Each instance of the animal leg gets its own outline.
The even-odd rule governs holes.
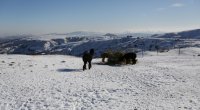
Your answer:
[[[126,64],[130,63],[129,62],[128,58],[127,60],[126,58]]]
[[[83,68],[83,72],[86,68],[86,66],[87,62],[84,62]]]
[[[91,66],[92,68],[91,61],[89,61],[89,62],[89,66],[88,64],[90,70]]]
[[[135,59],[132,59],[132,65],[135,64]]]
[[[103,57],[102,60],[102,62],[105,62],[105,57]]]

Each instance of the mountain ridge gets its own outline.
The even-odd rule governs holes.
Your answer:
[[[99,57],[101,53],[110,49],[111,50],[128,52],[127,51],[137,52],[146,51],[155,51],[158,46],[160,51],[167,51],[170,49],[181,47],[200,47],[200,43],[198,42],[200,39],[200,29],[196,29],[194,30],[185,31],[174,33],[156,34],[152,35],[146,34],[130,34],[120,35],[110,34],[107,36],[102,35],[94,36],[86,36],[86,34],[82,36],[78,36],[83,32],[77,32],[70,34],[73,36],[68,36],[64,34],[56,34],[54,33],[46,35],[41,36],[27,35],[19,36],[4,38],[0,38],[0,53],[3,54],[39,54],[67,54],[77,56],[81,56],[83,52],[93,47],[96,51],[96,56]],[[188,41],[187,39],[198,39],[196,40],[192,40]]]

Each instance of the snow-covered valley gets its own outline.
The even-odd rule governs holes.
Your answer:
[[[64,55],[41,55],[37,56],[21,55],[0,55],[0,110],[7,110],[15,109],[28,110],[43,109],[56,110],[111,110],[109,109],[118,110],[185,110],[199,110],[200,108],[200,56],[198,56],[200,49],[198,48],[186,48],[181,50],[181,54],[177,55],[177,49],[164,53],[148,52],[142,58],[139,52],[138,55],[138,62],[134,65],[110,66],[100,64],[101,58],[93,59],[92,64],[92,69],[90,70],[82,71],[83,61],[82,63],[82,58]]]
[[[83,33],[77,32],[79,33],[65,34],[51,34],[38,36],[32,35],[23,35],[9,36],[0,38],[0,54],[25,54],[32,55],[55,54],[66,55],[81,56],[84,51],[94,48],[95,50],[95,57],[100,57],[101,53],[110,50],[128,52],[154,51],[158,50],[160,52],[165,52],[171,49],[179,48],[194,47],[200,47],[200,29],[195,29],[197,30],[192,30],[176,33],[154,34],[156,35],[146,34],[117,34],[119,35],[111,34],[107,34],[103,35],[91,33]]]

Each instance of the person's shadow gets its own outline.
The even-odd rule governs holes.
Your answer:
[[[81,69],[59,69],[56,71],[61,72],[81,72],[83,70]]]

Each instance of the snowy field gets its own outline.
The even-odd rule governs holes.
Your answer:
[[[98,64],[102,59],[93,59],[93,66],[91,70],[82,71],[83,62],[81,58],[69,56],[55,55],[34,56],[20,55],[0,55],[0,110],[7,110],[17,109],[24,110],[71,110],[111,110],[109,109],[117,110],[200,110],[200,56],[196,56],[199,51],[200,53],[200,49],[190,48],[192,49],[186,49],[178,56],[176,51],[171,51],[167,53],[158,54],[154,53],[145,54],[144,58],[140,57],[138,59],[138,63],[135,65],[111,66]]]

